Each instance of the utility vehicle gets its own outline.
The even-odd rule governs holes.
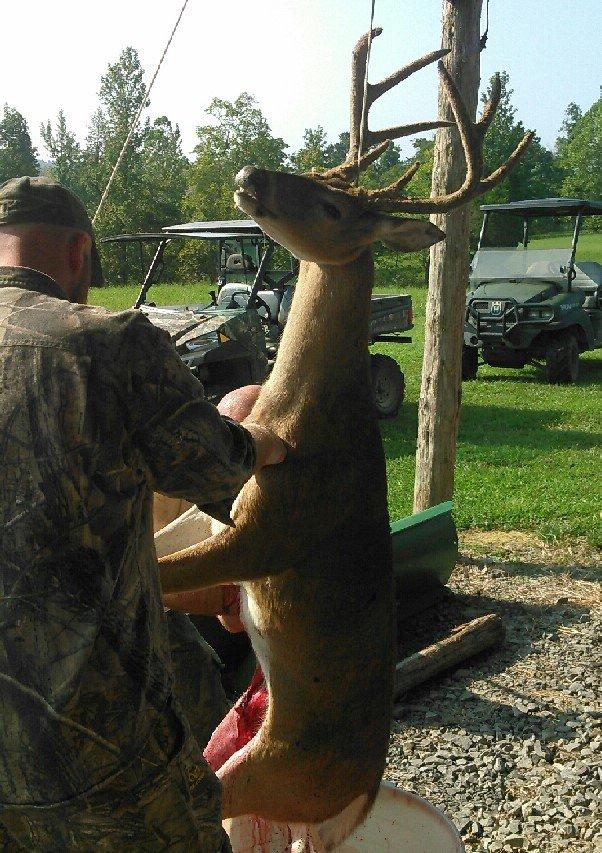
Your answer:
[[[564,198],[548,198],[480,206],[484,214],[477,251],[471,263],[470,284],[466,305],[462,362],[462,379],[476,379],[479,361],[498,367],[521,368],[528,364],[544,362],[547,381],[555,383],[573,383],[577,381],[579,370],[579,353],[602,347],[602,264],[589,260],[576,260],[578,241],[585,217],[602,215],[602,202]],[[534,248],[529,246],[532,221],[546,217],[573,217],[573,231],[562,248]],[[522,221],[522,241],[517,248],[491,246],[487,235],[491,216],[519,217]]]
[[[142,267],[143,283],[134,307],[143,310],[152,322],[169,332],[181,358],[203,383],[209,400],[217,400],[230,390],[251,383],[260,383],[266,378],[273,363],[291,304],[298,270],[298,261],[274,242],[250,219],[212,222],[194,222],[165,227],[158,233],[124,234],[105,238],[102,243],[116,245],[124,254],[129,247],[136,248]],[[149,290],[160,278],[164,263],[164,253],[169,244],[184,240],[209,240],[215,245],[217,257],[217,287],[210,304],[197,304],[158,306],[146,300]],[[371,343],[382,342],[399,343],[410,342],[411,338],[401,334],[412,329],[412,303],[409,294],[372,297]],[[380,354],[371,354],[371,370],[375,404],[379,417],[393,417],[403,401],[405,386],[404,376],[394,358]],[[144,247],[149,244],[155,247],[149,266],[144,274]]]

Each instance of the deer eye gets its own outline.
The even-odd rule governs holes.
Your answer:
[[[341,219],[341,211],[334,205],[326,202],[323,206],[324,211],[327,215],[329,217],[335,220]]]

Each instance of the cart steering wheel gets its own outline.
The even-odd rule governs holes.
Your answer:
[[[256,294],[254,297],[254,303],[253,308],[261,307],[265,309],[267,313],[267,320],[269,324],[274,323],[274,319],[269,305],[263,298]]]

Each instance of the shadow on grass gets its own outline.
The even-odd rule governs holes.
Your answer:
[[[548,388],[559,387],[548,383],[545,377],[545,370],[542,365],[521,371],[514,371],[510,372],[502,370],[498,373],[493,374],[488,371],[496,368],[489,368],[486,373],[479,372],[477,379],[469,384],[479,383],[516,382],[520,385],[544,385]],[[579,377],[574,387],[593,388],[599,387],[602,382],[602,359],[581,359],[580,363]]]
[[[562,411],[547,409],[517,409],[510,406],[480,405],[467,403],[462,405],[460,417],[459,445],[490,448],[493,460],[499,448],[517,448],[534,449],[540,452],[564,450],[587,450],[599,447],[599,436],[585,431],[560,428],[565,416]],[[407,403],[397,419],[381,422],[381,430],[386,458],[390,460],[414,454],[416,447],[417,419],[417,403]]]
[[[471,691],[466,683],[481,678],[493,679],[513,664],[532,654],[534,644],[545,637],[548,642],[559,638],[559,629],[579,624],[589,613],[589,608],[560,599],[555,604],[543,605],[527,604],[514,600],[508,601],[481,595],[457,594],[444,587],[433,606],[411,616],[406,615],[398,626],[398,657],[404,658],[448,636],[454,627],[488,613],[498,613],[506,628],[506,636],[500,647],[474,656],[454,669],[441,674],[407,694],[402,701],[408,713],[424,711],[436,726],[441,724],[441,717],[455,717],[455,724],[469,731],[482,732],[484,727],[492,732],[541,736],[542,731],[552,725],[566,737],[571,733],[565,722],[575,718],[575,713],[561,713],[550,700],[540,697],[536,702],[529,693],[523,693],[519,681],[512,687],[500,684],[500,692],[508,695],[509,703],[487,699]],[[550,690],[562,691],[556,685],[550,684]],[[470,702],[470,713],[461,713]]]

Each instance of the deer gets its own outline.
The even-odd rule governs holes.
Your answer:
[[[269,821],[307,824],[314,850],[332,850],[364,819],[375,798],[383,775],[390,731],[396,635],[385,460],[370,388],[368,352],[370,303],[374,279],[372,244],[379,240],[398,252],[418,251],[444,239],[444,233],[427,220],[402,215],[449,212],[499,183],[519,159],[533,135],[528,133],[503,165],[483,178],[483,138],[494,117],[500,93],[499,78],[481,118],[473,123],[455,84],[441,60],[449,51],[439,49],[405,66],[378,83],[365,85],[369,32],[355,46],[352,59],[349,152],[341,165],[320,173],[293,174],[246,166],[237,174],[235,200],[239,209],[254,219],[266,233],[301,260],[292,306],[271,374],[263,386],[248,420],[268,425],[287,443],[287,458],[281,465],[262,470],[245,484],[234,504],[231,526],[220,524],[211,537],[160,558],[161,582],[168,604],[189,606],[196,592],[222,584],[241,585],[241,616],[266,679],[269,699],[266,714],[256,735],[220,767],[223,818],[254,814]],[[466,160],[465,180],[457,190],[439,197],[413,198],[402,194],[420,164],[414,164],[392,185],[372,190],[356,185],[357,178],[396,138],[456,124]],[[368,110],[378,98],[415,72],[435,62],[451,106],[455,122],[437,120],[373,131],[368,126]]]

